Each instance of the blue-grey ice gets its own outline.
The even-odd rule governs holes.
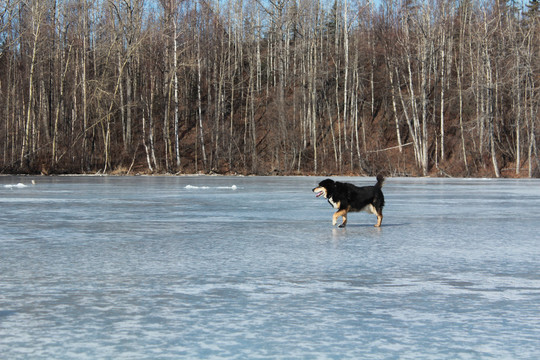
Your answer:
[[[346,229],[331,227],[333,208],[310,191],[323,177],[227,177],[205,176],[160,177],[8,177],[0,178],[0,359],[183,359],[222,358],[255,359],[536,359],[540,353],[540,180],[388,178],[383,189],[386,201],[382,228],[374,228],[375,215],[352,213]],[[339,178],[360,185],[373,185],[374,178]],[[4,185],[27,184],[36,179],[34,186],[12,187]]]

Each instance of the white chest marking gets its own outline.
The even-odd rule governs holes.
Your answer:
[[[340,205],[340,202],[335,202],[334,203],[333,198],[329,198],[328,200],[331,205],[336,209],[339,209]]]

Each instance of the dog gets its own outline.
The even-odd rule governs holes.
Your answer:
[[[340,215],[343,221],[339,227],[345,227],[347,223],[347,216],[348,212],[355,212],[364,211],[377,215],[377,221],[374,227],[380,227],[382,222],[383,216],[382,211],[385,203],[382,188],[385,179],[380,173],[377,177],[377,183],[373,186],[367,186],[359,187],[349,183],[339,182],[330,179],[326,179],[320,182],[312,191],[315,192],[317,197],[324,196],[333,207],[338,210],[333,215],[333,220],[332,224],[335,226]]]

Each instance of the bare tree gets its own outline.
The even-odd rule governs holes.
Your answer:
[[[37,147],[36,141],[37,127],[34,116],[35,106],[34,100],[35,94],[35,72],[39,58],[38,52],[43,22],[47,13],[48,9],[45,1],[29,1],[26,5],[29,9],[29,39],[31,48],[28,81],[28,93],[26,113],[26,120],[24,126],[24,133],[20,155],[20,162],[23,169],[28,163],[30,154],[28,149]]]
[[[521,10],[517,1],[450,0],[338,0],[328,3],[317,0],[236,0],[231,2],[188,0],[173,0],[47,1],[6,0],[0,3],[0,172],[69,172],[116,171],[181,172],[300,173],[371,173],[384,169],[391,173],[502,176],[538,176],[539,76],[538,1],[532,0]]]

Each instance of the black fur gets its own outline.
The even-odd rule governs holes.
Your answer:
[[[312,192],[319,192],[318,196],[323,195],[327,198],[329,203],[337,210],[333,217],[333,224],[335,225],[338,217],[342,216],[343,222],[339,227],[344,227],[347,222],[347,212],[367,211],[376,214],[378,219],[376,227],[381,226],[382,216],[382,211],[385,203],[383,194],[381,189],[385,178],[381,175],[377,175],[377,183],[373,186],[367,186],[359,187],[349,183],[337,182],[331,179],[326,179],[320,182],[318,187],[314,188]]]

